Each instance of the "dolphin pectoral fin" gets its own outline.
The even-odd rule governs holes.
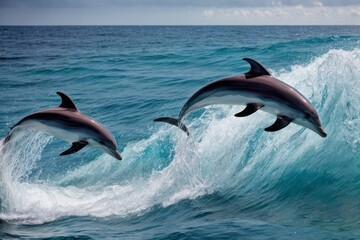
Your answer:
[[[234,115],[236,117],[245,117],[250,115],[254,113],[262,107],[264,106],[264,105],[253,103],[249,103],[244,110]]]
[[[284,128],[291,123],[292,119],[286,116],[278,116],[278,117],[273,125],[269,126],[270,127],[265,128],[265,131],[270,132],[274,132],[280,130]]]
[[[84,141],[80,141],[78,142],[73,142],[71,147],[65,151],[60,154],[60,156],[68,155],[76,152],[80,150],[85,147],[88,143],[89,142]]]
[[[76,106],[70,97],[66,95],[67,94],[61,92],[57,92],[57,94],[61,97],[62,101],[60,105],[59,106],[59,107],[71,109],[78,111],[78,110]]]
[[[160,117],[162,118],[158,118],[153,121],[158,122],[165,122],[178,127],[187,134],[188,137],[190,134],[186,126],[178,119],[167,117]]]
[[[249,58],[243,58],[243,60],[248,62],[251,66],[251,68],[249,72],[245,73],[245,75],[247,79],[256,77],[266,75],[272,76],[271,75],[268,70],[259,63],[253,59]]]

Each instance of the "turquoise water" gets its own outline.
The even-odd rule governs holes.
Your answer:
[[[70,144],[45,134],[31,130],[22,133],[5,146],[1,146],[0,163],[0,239],[24,238],[140,239],[360,239],[360,89],[360,26],[268,27],[224,27],[220,26],[186,27],[129,27],[0,27],[0,136],[6,136],[10,127],[26,115],[38,110],[58,106],[60,101],[56,91],[62,91],[71,96],[80,110],[103,123],[115,136],[123,158],[121,162],[94,149],[86,148],[77,153],[63,157],[59,156]],[[324,139],[309,130],[293,124],[276,133],[267,133],[262,130],[274,122],[274,116],[260,111],[246,118],[234,118],[234,114],[242,110],[242,106],[211,106],[193,113],[184,120],[193,136],[189,138],[180,130],[167,124],[154,123],[153,119],[163,116],[176,116],[187,99],[202,86],[215,79],[248,71],[249,65],[240,59],[250,56],[262,63],[276,77],[298,89],[317,109],[328,137]]]

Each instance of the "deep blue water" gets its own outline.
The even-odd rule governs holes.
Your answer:
[[[55,93],[62,90],[72,97],[79,109],[107,126],[117,140],[124,161],[119,161],[97,150],[86,148],[74,154],[63,157],[59,156],[70,144],[45,134],[31,130],[23,132],[0,150],[0,238],[31,238],[130,239],[359,239],[360,233],[360,26],[258,26],[144,27],[140,26],[58,27],[0,27],[0,135],[5,137],[11,126],[28,114],[43,109],[58,106],[60,99]],[[191,114],[184,120],[193,136],[189,138],[176,128],[166,124],[154,123],[153,119],[163,116],[176,116],[187,99],[203,85],[215,79],[248,71],[249,65],[240,59],[250,56],[262,63],[276,77],[298,89],[317,109],[328,137],[324,139],[309,130],[293,124],[276,133],[266,133],[263,129],[273,123],[275,116],[260,111],[246,118],[234,118],[234,114],[242,110],[242,106],[211,106]]]

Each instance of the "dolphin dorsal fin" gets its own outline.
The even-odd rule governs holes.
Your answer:
[[[56,93],[61,97],[62,101],[60,105],[59,106],[59,107],[71,109],[78,111],[77,107],[76,106],[69,96],[68,97],[65,93],[59,92]]]
[[[265,68],[259,63],[253,59],[249,58],[243,58],[243,60],[248,62],[251,66],[251,68],[249,72],[245,73],[246,78],[252,78],[264,75],[268,75],[271,76],[271,75],[266,68]]]

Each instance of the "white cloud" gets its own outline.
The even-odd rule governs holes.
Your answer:
[[[123,6],[119,7],[120,3],[124,4],[130,0],[119,1],[115,0],[102,1],[88,0],[75,0],[75,3],[70,0],[62,0],[56,1],[59,6],[49,7],[53,1],[45,0],[37,0],[38,7],[29,7],[30,3],[36,2],[29,0],[28,5],[20,6],[26,0],[10,1],[8,5],[4,4],[4,0],[0,0],[0,25],[133,25],[237,25],[291,25],[295,24],[300,25],[307,25],[328,24],[335,25],[360,24],[360,3],[350,6],[349,4],[358,0],[346,0],[347,6],[333,6],[333,3],[343,1],[333,0],[305,0],[300,4],[300,0],[272,0],[258,8],[260,0],[246,1],[248,5],[244,4],[245,0],[238,0],[220,1],[210,0],[205,4],[205,0],[197,1],[197,6],[179,7],[180,3],[190,3],[190,0],[179,1],[169,0],[167,7],[163,6]],[[143,0],[134,0],[134,4],[139,3],[152,2]],[[95,2],[99,4],[106,1],[108,4],[94,7]],[[110,3],[118,3],[113,7],[108,7]],[[176,2],[177,6],[169,6],[169,4]],[[166,0],[157,0],[153,2],[159,3]],[[65,2],[69,4],[64,8]],[[76,3],[78,5],[70,7]],[[87,4],[85,8],[82,4]]]
[[[360,17],[360,8],[355,8],[350,10],[350,15],[354,17]]]
[[[203,14],[203,17],[207,18],[210,20],[216,20],[220,22],[231,22],[234,24],[247,22],[251,25],[251,22],[257,22],[257,24],[327,24],[356,24],[360,19],[360,6],[334,7],[324,7],[319,0],[316,7],[305,7],[302,5],[282,7],[260,8],[236,8],[216,9],[212,9],[211,14]]]
[[[205,10],[203,11],[203,15],[206,17],[210,17],[214,15],[215,11],[214,13],[214,10],[210,9]]]
[[[315,1],[314,4],[314,6],[320,7],[324,6],[322,2],[320,1]]]

